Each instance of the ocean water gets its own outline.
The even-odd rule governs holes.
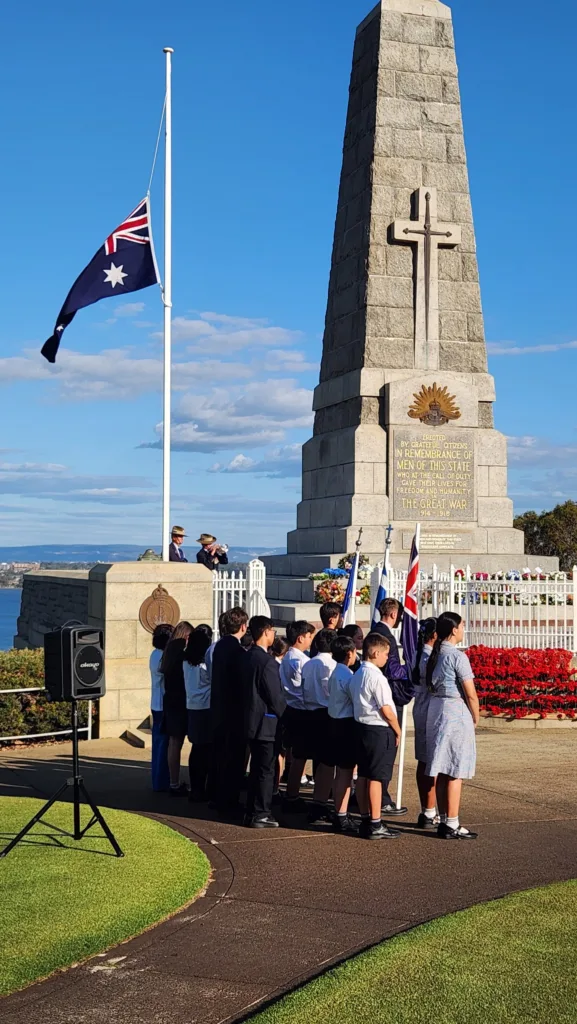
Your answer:
[[[16,624],[19,613],[21,596],[22,591],[19,589],[0,589],[0,650],[7,650],[13,648],[13,638],[16,632]]]

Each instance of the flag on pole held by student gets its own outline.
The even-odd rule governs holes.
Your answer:
[[[342,617],[344,626],[356,624],[356,600],[359,560],[360,554],[358,549],[353,558],[343,605]]]
[[[385,600],[388,595],[388,587],[389,583],[388,578],[388,559],[385,557],[378,590],[373,611],[372,626],[373,628],[380,623],[381,619],[379,608],[380,604]]]
[[[419,612],[418,597],[420,525],[417,525],[411,549],[404,605],[404,609],[401,633],[401,643],[403,650],[405,663],[411,671],[415,665],[419,627]]]
[[[116,297],[157,284],[159,280],[152,240],[149,201],[147,196],[108,237],[73,285],[58,316],[53,334],[45,343],[41,350],[44,357],[51,363],[55,362],[63,332],[70,323],[78,310],[107,297]]]

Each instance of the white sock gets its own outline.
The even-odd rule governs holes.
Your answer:
[[[448,817],[447,815],[446,821],[446,825],[453,830],[457,830],[459,827],[459,817]]]
[[[436,816],[436,808],[422,808],[422,812],[428,820],[434,820]]]

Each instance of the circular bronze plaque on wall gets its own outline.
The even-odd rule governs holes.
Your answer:
[[[159,585],[147,599],[142,604],[139,611],[139,620],[144,629],[152,634],[156,626],[164,623],[174,626],[180,621],[180,608],[176,601],[171,597],[163,586]]]

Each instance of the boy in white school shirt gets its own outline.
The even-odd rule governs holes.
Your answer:
[[[361,813],[361,836],[370,840],[397,838],[401,833],[388,827],[381,821],[381,807],[383,784],[390,782],[397,747],[401,734],[390,685],[381,670],[387,662],[390,646],[389,640],[380,634],[370,633],[363,642],[363,660],[350,685],[350,689],[354,710],[358,760],[358,777],[356,793]]]
[[[331,654],[337,665],[329,678],[329,693],[328,710],[330,722],[330,732],[333,752],[332,759],[337,769],[334,788],[335,815],[332,823],[337,833],[358,833],[358,825],[348,816],[348,808],[351,791],[352,778],[357,759],[354,711],[350,690],[353,673],[352,669],[356,662],[357,656],[356,646],[351,637],[340,635],[331,644]]]
[[[331,645],[338,638],[336,630],[323,629],[315,637],[317,653],[302,669],[302,683],[304,706],[307,719],[306,726],[309,754],[315,764],[315,771],[313,800],[308,817],[309,823],[320,823],[333,822],[327,806],[334,780],[334,763],[328,710],[329,694],[329,679],[337,664],[331,656]]]
[[[286,633],[289,649],[284,656],[280,666],[280,676],[288,706],[282,718],[284,747],[291,751],[292,759],[289,772],[283,809],[289,813],[298,811],[304,808],[304,803],[300,797],[300,785],[306,762],[310,756],[307,729],[308,717],[305,712],[302,682],[302,670],[309,661],[308,653],[315,633],[315,627],[305,620],[297,620],[287,626]]]

